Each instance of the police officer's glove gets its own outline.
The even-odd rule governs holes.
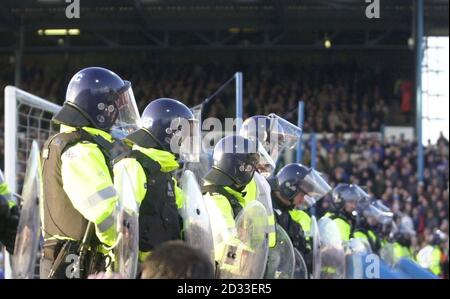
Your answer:
[[[3,230],[0,234],[0,241],[6,248],[9,253],[13,254],[14,250],[15,243],[17,231],[17,229],[19,222],[20,214],[19,209],[17,205],[11,207],[10,211],[9,216],[5,221],[4,223]]]

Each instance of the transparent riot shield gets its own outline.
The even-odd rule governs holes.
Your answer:
[[[125,168],[122,168],[119,178],[121,180],[116,185],[119,197],[117,212],[117,230],[118,242],[115,248],[115,253],[117,265],[114,269],[118,272],[125,278],[133,279],[136,278],[138,261],[139,231],[139,208],[136,199],[132,181],[130,176]]]
[[[276,225],[276,246],[269,249],[268,259],[267,266],[264,278],[271,279],[288,279],[293,278],[296,264],[296,257],[294,252],[294,248],[289,236],[286,232],[280,225]]]
[[[301,253],[295,248],[294,247],[295,261],[295,265],[293,278],[296,279],[307,279],[308,277],[308,271],[305,260],[304,259]]]
[[[265,177],[260,174],[257,172],[255,172],[254,177],[257,187],[257,199],[266,209],[269,219],[271,219],[273,224],[269,224],[268,229],[268,233],[276,231],[275,230],[275,218],[273,210],[271,195],[271,188]],[[268,245],[272,246],[272,244]]]
[[[388,243],[383,246],[382,247],[380,251],[380,258],[386,262],[389,266],[393,267],[396,262],[396,260],[394,252],[394,247],[393,243]]]
[[[346,279],[364,279],[364,268],[365,266],[363,262],[363,256],[365,256],[372,253],[371,247],[367,240],[359,238],[351,238],[345,246],[346,255],[345,260],[346,258]]]
[[[231,239],[234,233],[234,229],[230,230],[227,225],[225,220],[216,204],[212,198],[209,194],[204,194],[204,202],[209,216],[213,239],[214,245],[214,259],[216,264],[217,272],[218,270],[218,264],[223,254],[226,242]]]
[[[321,265],[321,259],[320,244],[321,246],[320,239],[320,234],[318,224],[315,216],[311,216],[311,229],[310,231],[312,243],[313,258],[313,262],[312,277],[316,279],[320,279]]]
[[[190,108],[190,109],[193,114],[195,119],[198,121],[199,125],[193,128],[194,129],[198,130],[197,134],[198,138],[192,140],[194,141],[196,147],[199,152],[198,157],[198,162],[187,162],[184,164],[183,171],[188,170],[193,172],[199,184],[203,184],[202,180],[205,175],[208,171],[212,165],[212,152],[206,151],[202,144],[202,140],[201,121],[202,111],[204,107],[203,103],[198,105]]]
[[[345,277],[345,257],[343,244],[338,227],[334,221],[328,217],[324,217],[319,220],[318,224],[320,237],[320,258],[321,262],[320,273],[320,278],[325,279],[341,279]]]
[[[367,254],[372,253],[371,247],[368,241],[364,239],[360,238],[351,238],[345,245],[346,253],[349,254],[356,253],[363,254]]]
[[[434,250],[432,246],[431,245],[427,245],[418,252],[417,257],[416,259],[418,264],[422,267],[426,269],[429,269],[432,265],[433,260],[432,258],[433,250]]]
[[[211,226],[207,208],[197,181],[193,172],[186,170],[183,175],[180,181],[180,186],[183,191],[185,198],[181,214],[183,218],[184,230],[184,237],[186,242],[192,246],[204,252],[209,258],[212,264],[214,265],[214,244]]]
[[[257,188],[257,200],[263,204],[263,205],[266,209],[268,213],[269,214],[273,214],[273,210],[271,196],[271,189],[269,184],[266,179],[260,174],[256,172],[255,171],[254,178],[255,182],[256,180]]]
[[[263,278],[267,261],[268,253],[268,236],[267,232],[268,218],[265,207],[258,201],[253,201],[244,208],[235,219],[235,227],[234,231],[225,243],[224,249],[221,257],[219,261],[219,278],[239,278],[258,279]]]
[[[30,279],[34,277],[35,268],[39,242],[41,234],[40,223],[39,208],[42,184],[41,179],[41,169],[39,148],[37,142],[33,140],[30,153],[28,160],[22,192],[21,212],[17,231],[14,252],[12,259],[12,270],[14,278]]]

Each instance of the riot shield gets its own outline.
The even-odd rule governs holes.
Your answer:
[[[117,265],[114,269],[125,278],[133,279],[136,278],[138,261],[139,231],[139,208],[136,199],[132,181],[125,167],[120,172],[119,178],[120,178],[119,184],[116,184],[119,198],[117,209],[117,237],[118,242],[115,248],[115,252]]]
[[[352,238],[347,242],[346,247],[346,253],[349,254],[357,253],[362,254],[367,254],[372,253],[371,247],[368,241],[364,239],[358,238]]]
[[[294,248],[289,236],[286,232],[280,225],[276,225],[276,245],[274,248],[270,248],[268,257],[267,268],[265,273],[264,278],[269,279],[288,279],[293,278],[295,266],[296,266],[296,257],[294,252]]]
[[[257,172],[255,172],[254,177],[257,187],[257,199],[266,209],[269,219],[271,219],[272,223],[268,225],[268,233],[275,232],[275,218],[272,203],[271,192],[271,188],[265,177],[260,174]],[[270,247],[274,244],[269,244]]]
[[[212,153],[202,152],[199,155],[199,162],[187,162],[185,163],[183,168],[182,169],[182,173],[184,173],[184,171],[189,170],[193,172],[195,176],[197,181],[201,184],[203,183],[203,178],[211,167],[213,162],[212,159]]]
[[[266,209],[268,214],[273,214],[273,210],[271,196],[271,189],[269,184],[266,179],[262,175],[257,172],[255,172],[254,177],[255,180],[257,185],[257,198],[259,202],[261,202]]]
[[[315,216],[312,216],[311,219],[311,230],[310,230],[312,246],[313,256],[313,262],[312,277],[316,279],[320,279],[321,263],[320,241],[320,236],[318,224]]]
[[[393,267],[396,262],[396,260],[394,252],[394,245],[391,243],[387,243],[381,248],[380,253],[380,258],[386,262],[386,263],[392,267]]]
[[[346,258],[345,256],[346,264],[346,279],[364,279],[364,268],[365,266],[363,262],[363,256],[372,253],[370,245],[367,240],[359,238],[351,238],[346,245]]]
[[[232,239],[232,235],[234,234],[234,229],[230,230],[227,225],[225,220],[215,202],[210,196],[209,194],[205,194],[204,198],[204,202],[209,216],[212,233],[213,239],[214,256],[214,260],[218,263],[223,255],[225,245],[228,240]]]
[[[27,165],[22,193],[21,213],[17,230],[14,252],[12,259],[12,266],[13,278],[30,279],[34,277],[37,253],[41,233],[40,224],[39,207],[41,195],[41,175],[40,154],[37,142],[33,140],[29,157],[27,163]]]
[[[184,162],[183,174],[185,170],[189,170],[193,172],[199,184],[203,184],[202,180],[205,175],[208,171],[212,165],[212,153],[205,150],[205,149],[202,145],[202,140],[201,135],[202,137],[201,125],[196,126],[191,129],[196,129],[198,138],[194,138],[192,142],[195,142],[195,146],[198,151],[198,161],[194,162]],[[202,112],[204,107],[203,103],[195,106],[190,108],[190,109],[198,123],[201,124],[201,120]]]
[[[308,271],[305,260],[304,259],[301,253],[295,248],[294,247],[295,261],[295,265],[293,278],[296,279],[307,279],[308,277]]]
[[[328,217],[324,217],[319,220],[318,224],[320,237],[320,257],[321,263],[320,274],[320,278],[325,279],[342,279],[345,275],[345,258],[343,244],[338,227],[334,221]]]
[[[180,186],[184,193],[185,199],[181,214],[183,218],[184,230],[184,237],[186,242],[192,246],[204,252],[209,258],[213,266],[214,264],[214,244],[209,215],[199,186],[193,172],[186,170],[183,175],[180,181]]]
[[[432,263],[433,259],[432,261],[433,248],[431,245],[427,245],[418,252],[417,257],[416,259],[418,264],[422,267],[426,269],[428,269],[431,267]]]
[[[239,213],[235,220],[235,228],[230,238],[226,239],[222,256],[219,262],[219,278],[239,278],[258,279],[263,278],[267,261],[268,253],[268,236],[267,232],[268,218],[265,207],[258,201],[252,201]]]

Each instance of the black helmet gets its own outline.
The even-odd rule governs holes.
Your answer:
[[[398,231],[394,233],[394,241],[397,242],[403,246],[410,247],[412,243],[412,238],[411,234],[405,232],[399,231]]]
[[[127,139],[141,146],[158,148],[166,151],[175,152],[175,149],[171,148],[171,139],[184,128],[181,127],[187,122],[191,134],[196,133],[194,128],[192,126],[192,122],[195,121],[194,115],[188,107],[179,101],[171,98],[160,98],[150,102],[147,106],[142,114],[141,118],[142,128],[128,136]],[[181,145],[181,140],[180,138],[178,145]]]
[[[277,125],[277,123],[267,116],[263,115],[255,115],[245,120],[240,128],[239,135],[255,142],[259,142],[260,158],[260,164],[258,167],[259,172],[265,176],[272,174],[276,166],[276,162],[274,159],[276,154],[274,150],[274,146],[280,143],[279,139],[283,139],[282,134],[276,134],[271,131],[282,132],[282,128],[280,126],[279,130],[271,130],[273,126]],[[277,142],[273,142],[275,138]]]
[[[379,229],[379,233],[382,237],[387,239],[392,237],[392,233],[395,232],[396,228],[395,227],[395,222],[393,221],[389,221],[391,222],[382,223],[380,224]]]
[[[332,195],[333,203],[336,209],[339,210],[343,209],[345,205],[345,202],[353,202],[357,203],[364,199],[369,199],[369,198],[366,192],[362,190],[359,186],[353,184],[339,183],[333,190]]]
[[[292,201],[299,192],[303,192],[305,195],[305,201],[307,206],[311,206],[318,200],[325,196],[331,189],[331,188],[317,171],[311,168],[308,168],[298,163],[293,163],[285,166],[280,170],[276,176],[278,181],[278,189],[283,198]]]
[[[99,67],[89,67],[79,71],[73,76],[68,85],[65,102],[62,109],[53,117],[55,122],[61,123],[76,127],[91,126],[106,131],[110,131],[113,125],[117,124],[121,129],[125,129],[124,133],[129,133],[130,124],[135,130],[138,124],[139,116],[136,105],[130,82],[122,80],[118,75],[107,69]],[[116,123],[120,119],[120,124]]]
[[[232,186],[238,189],[245,187],[252,179],[259,159],[259,155],[257,149],[257,143],[240,136],[228,136],[223,138],[215,145],[213,153],[213,166],[204,178],[204,180],[218,185],[227,186]]]

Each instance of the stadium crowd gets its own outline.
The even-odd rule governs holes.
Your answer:
[[[447,233],[449,229],[449,142],[442,135],[436,144],[430,144],[425,147],[425,160],[424,179],[422,183],[418,183],[416,164],[417,166],[417,147],[416,141],[408,141],[403,138],[394,138],[381,140],[380,136],[354,133],[349,137],[345,138],[343,134],[330,134],[317,142],[317,157],[316,168],[328,176],[330,184],[335,185],[340,182],[354,183],[363,186],[376,198],[381,199],[386,206],[391,207],[398,217],[398,221],[404,217],[411,221],[417,233],[417,238],[413,245],[415,250],[422,248],[429,240],[434,229],[438,228]],[[325,198],[318,210],[319,215],[329,207],[330,203],[329,198]],[[306,145],[303,162],[309,165],[311,157],[309,149]],[[305,140],[305,146],[309,140]]]
[[[368,70],[358,65],[334,64],[314,65],[307,67],[287,65],[260,64],[241,66],[224,66],[220,64],[191,65],[181,64],[143,64],[131,67],[113,67],[117,72],[132,82],[139,108],[142,110],[150,99],[165,97],[180,99],[189,106],[197,105],[212,94],[239,68],[244,74],[244,106],[245,116],[273,113],[283,115],[291,111],[296,111],[299,100],[304,100],[306,107],[307,115],[304,126],[306,131],[327,132],[379,131],[389,114],[389,104],[387,99],[394,99],[395,78],[386,75],[384,70]],[[72,72],[50,66],[28,64],[23,67],[21,88],[59,104],[64,101],[64,89],[71,77]],[[234,84],[230,84],[212,102],[207,115],[222,118],[234,115],[234,105],[235,89]],[[12,74],[0,74],[0,89],[12,83]],[[295,113],[291,113],[292,120],[296,119]]]

